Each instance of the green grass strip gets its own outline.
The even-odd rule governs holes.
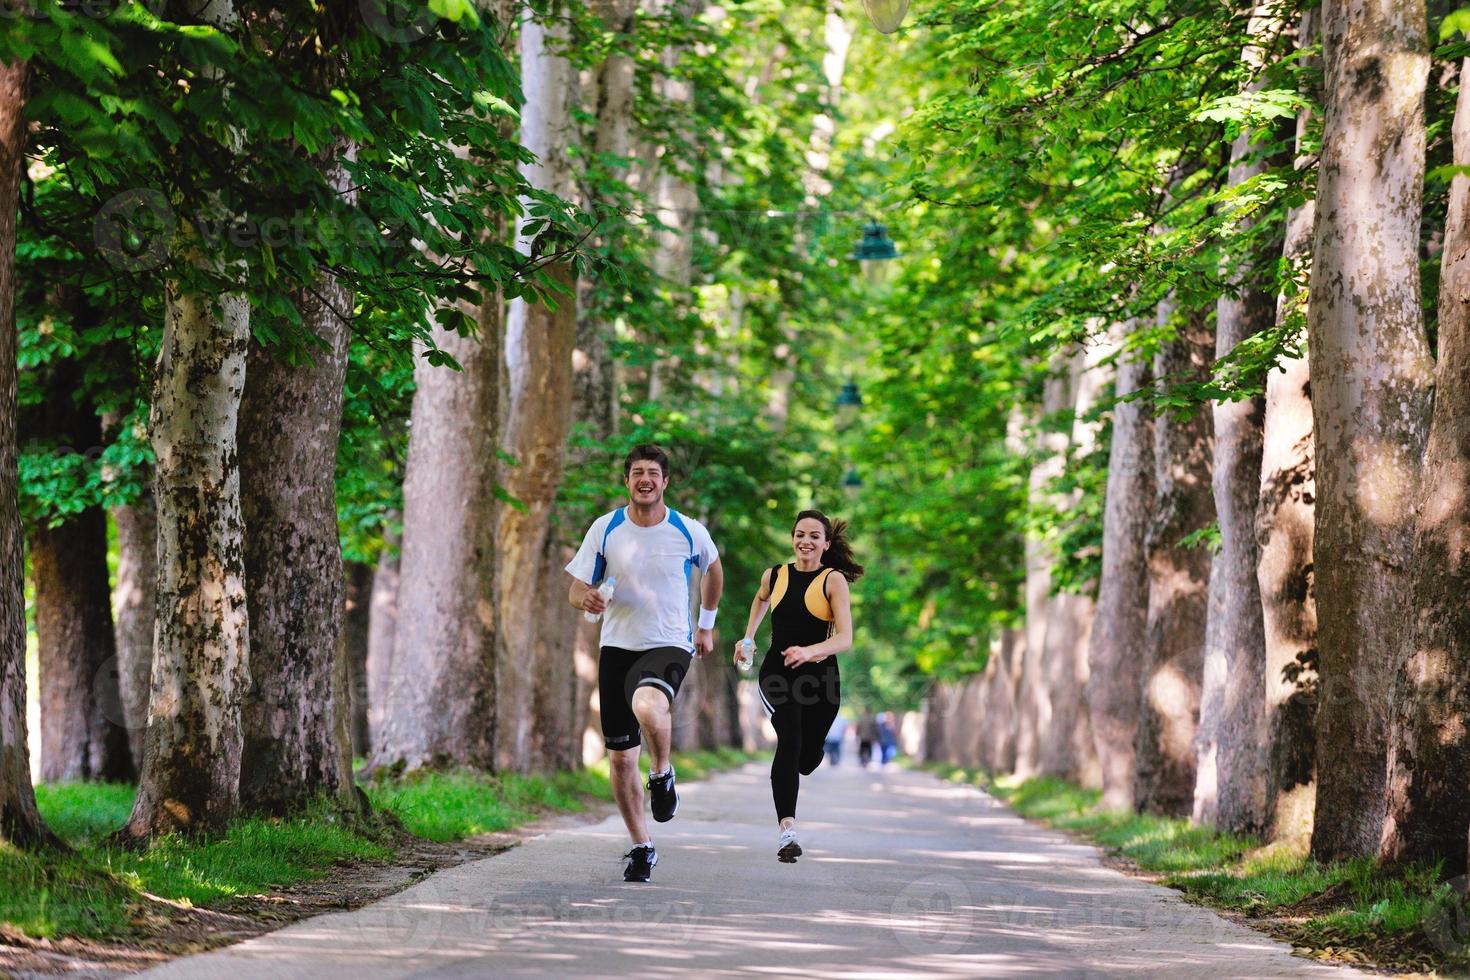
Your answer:
[[[37,801],[44,819],[75,851],[69,855],[31,854],[0,845],[0,925],[36,938],[72,937],[123,939],[137,936],[136,914],[145,894],[189,906],[207,907],[245,896],[263,894],[322,876],[340,862],[359,860],[388,861],[394,857],[392,832],[378,826],[345,823],[325,804],[290,819],[243,818],[218,837],[165,837],[143,852],[107,846],[106,836],[125,822],[133,803],[135,788],[124,784],[77,783],[37,786]],[[423,773],[363,785],[375,808],[395,815],[409,833],[442,843],[515,827],[548,812],[574,812],[611,799],[605,761],[589,768],[546,775],[488,774],[471,772]],[[695,780],[748,761],[752,757],[734,748],[674,754],[680,779]]]
[[[1200,903],[1259,917],[1273,916],[1297,923],[1291,927],[1291,940],[1304,947],[1359,950],[1385,965],[1455,969],[1470,966],[1470,935],[1446,935],[1446,923],[1466,923],[1464,897],[1440,880],[1439,867],[1413,866],[1394,873],[1367,859],[1323,864],[1300,852],[1262,847],[1258,841],[1193,825],[1187,820],[1099,808],[1100,793],[1049,777],[1021,780],[938,763],[924,767],[946,779],[978,786],[1022,816],[1089,838],[1112,854],[1128,858],[1145,871],[1163,873],[1162,881]],[[1322,909],[1312,909],[1310,901],[1327,895]]]

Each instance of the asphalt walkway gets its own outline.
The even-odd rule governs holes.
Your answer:
[[[765,767],[754,765],[682,788],[681,810],[672,824],[655,825],[660,861],[651,884],[624,884],[620,878],[626,837],[616,814],[594,825],[566,822],[502,855],[451,868],[364,909],[312,918],[226,949],[174,961],[145,975],[162,978],[373,980],[510,976],[770,977],[795,975],[846,980],[886,977],[1207,977],[1211,980],[1298,976],[1359,977],[1365,974],[1292,956],[1288,946],[1180,900],[1176,893],[1105,868],[1095,849],[1021,820],[981,792],[909,770],[865,771],[849,764],[804,778],[800,805],[807,855],[793,866],[775,860],[776,832]]]

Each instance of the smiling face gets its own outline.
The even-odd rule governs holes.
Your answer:
[[[793,531],[793,549],[798,560],[818,561],[832,543],[828,538],[823,524],[815,518],[803,518],[796,525]]]
[[[631,502],[640,506],[656,506],[661,500],[669,482],[659,463],[653,460],[635,460],[628,472],[626,484]]]

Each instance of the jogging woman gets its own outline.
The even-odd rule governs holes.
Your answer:
[[[778,739],[771,770],[771,784],[780,832],[777,855],[782,863],[794,863],[802,852],[795,824],[799,777],[814,772],[823,759],[825,737],[840,707],[840,681],[836,656],[853,645],[849,584],[861,576],[864,570],[853,558],[844,522],[833,522],[817,510],[799,513],[791,536],[796,561],[766,570],[750,611],[744,638],[752,639],[769,607],[772,618],[771,641],[759,671],[759,689]],[[735,661],[742,661],[738,643]]]

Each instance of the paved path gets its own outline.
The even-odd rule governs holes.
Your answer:
[[[510,976],[633,975],[684,980],[717,974],[756,977],[802,976],[848,980],[884,977],[1207,977],[1211,980],[1295,976],[1358,977],[1364,974],[1291,956],[1287,946],[1179,900],[1175,893],[1104,868],[1096,850],[1020,820],[979,791],[908,771],[864,772],[849,764],[802,780],[807,856],[794,866],[778,863],[766,772],[759,764],[683,788],[680,815],[655,834],[662,858],[650,885],[624,885],[618,855],[627,845],[617,816],[595,824],[563,825],[502,855],[449,869],[365,909],[314,918],[220,951],[174,961],[147,976],[236,980],[294,977],[370,980]]]

